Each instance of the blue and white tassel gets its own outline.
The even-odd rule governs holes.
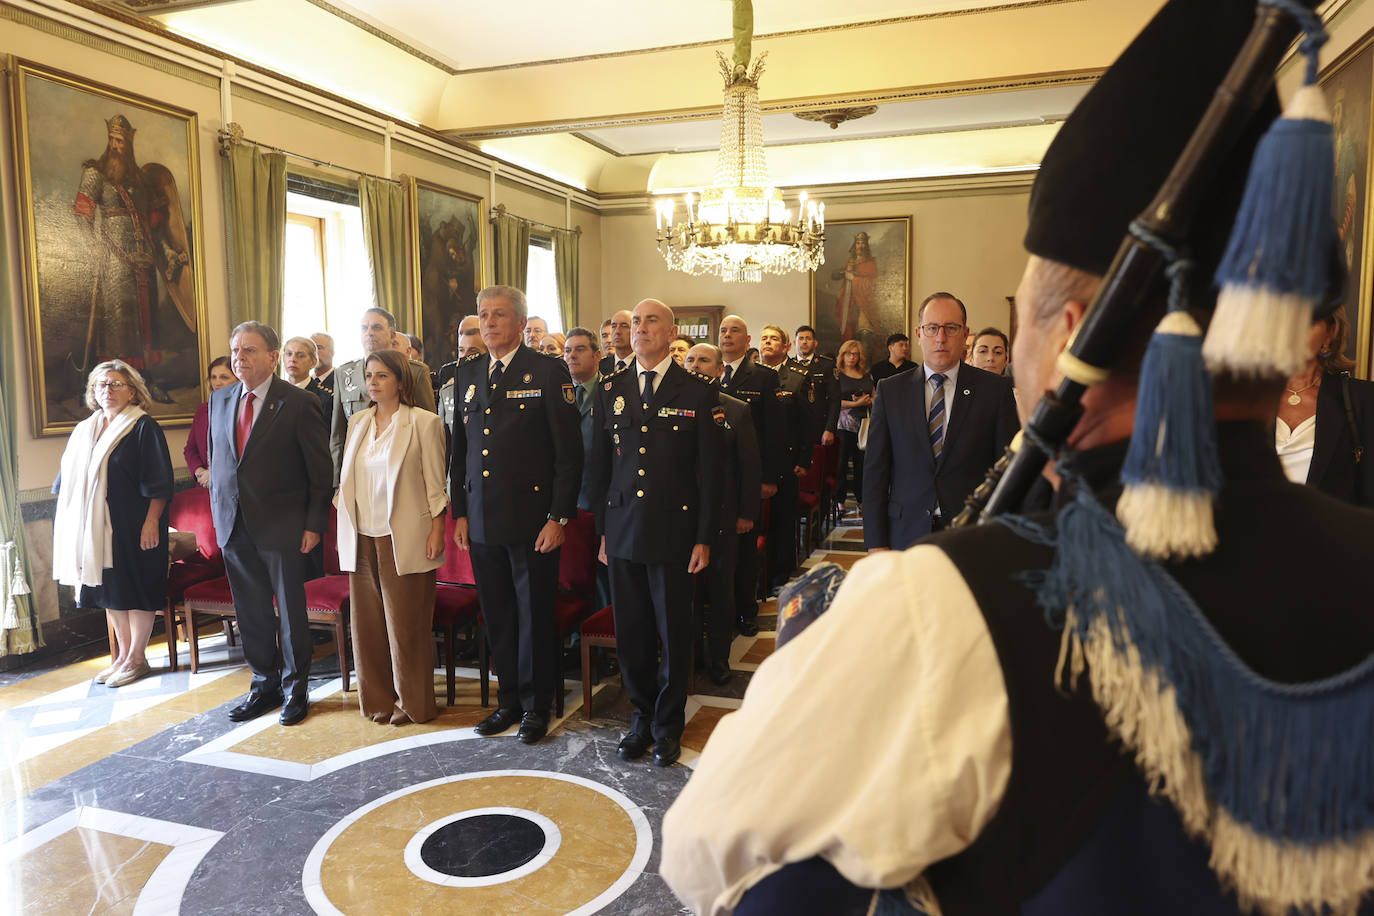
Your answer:
[[[1225,255],[1215,275],[1220,292],[1202,352],[1210,369],[1243,377],[1292,375],[1309,362],[1307,342],[1315,308],[1329,288],[1335,229],[1332,208],[1334,173],[1331,113],[1321,89],[1316,85],[1317,53],[1327,36],[1317,15],[1294,0],[1260,0],[1297,18],[1307,36],[1300,49],[1309,57],[1305,82],[1258,144]]]

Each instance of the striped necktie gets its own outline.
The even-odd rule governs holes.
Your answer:
[[[928,427],[933,457],[938,461],[942,452],[945,428],[945,392],[944,388],[946,376],[940,373],[933,373],[928,380],[935,385],[933,398],[928,417]]]

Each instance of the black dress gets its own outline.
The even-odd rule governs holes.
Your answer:
[[[83,586],[78,590],[77,605],[83,608],[105,608],[117,610],[157,610],[165,605],[167,598],[169,509],[174,487],[173,470],[166,440],[158,423],[150,415],[144,415],[110,453],[107,469],[107,500],[111,525],[112,566],[104,570],[102,586],[97,587]],[[139,547],[140,535],[150,501],[159,498],[167,500],[159,522],[159,545],[150,551]],[[60,475],[54,491],[60,488]]]

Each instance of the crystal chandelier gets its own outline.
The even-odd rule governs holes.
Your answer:
[[[764,273],[782,274],[792,271],[813,271],[823,263],[824,205],[809,200],[803,191],[795,214],[785,206],[782,195],[770,185],[764,154],[757,86],[766,52],[749,67],[752,12],[749,0],[735,0],[735,51],[733,63],[717,51],[725,83],[721,140],[714,186],[696,194],[688,193],[680,205],[670,198],[657,201],[657,242],[669,268],[695,275],[716,275],[728,282],[760,282]]]

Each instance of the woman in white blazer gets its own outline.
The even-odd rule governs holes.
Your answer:
[[[442,564],[447,503],[445,484],[446,448],[441,419],[435,414],[415,406],[414,377],[403,354],[390,350],[371,353],[364,366],[364,381],[373,405],[349,418],[336,503],[340,568],[349,572],[353,639],[361,713],[375,721],[394,725],[432,720],[437,714],[433,677],[432,619],[435,596],[435,570]]]

